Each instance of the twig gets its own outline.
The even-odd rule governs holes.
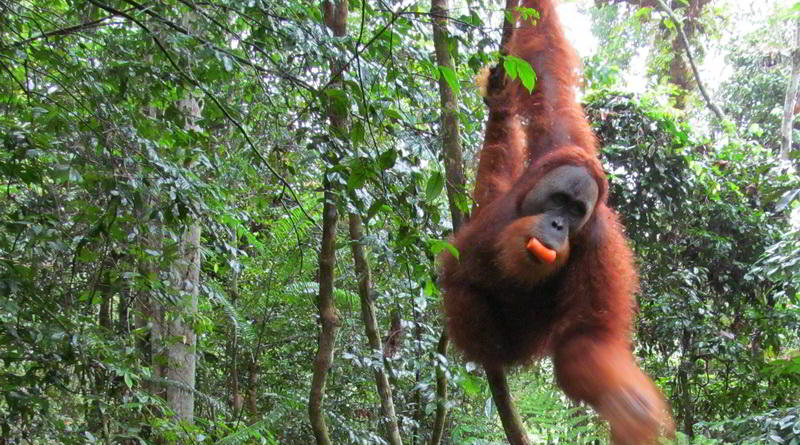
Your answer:
[[[119,15],[131,21],[148,33],[175,70],[191,84],[199,89],[221,110],[223,114],[241,133],[252,150],[268,169],[290,192],[293,198],[304,215],[312,224],[319,228],[318,224],[306,211],[302,205],[290,183],[277,172],[263,155],[256,147],[249,134],[240,122],[232,116],[228,110],[222,104],[210,91],[191,76],[182,70],[157,37],[145,24],[132,16],[107,5],[103,4],[96,0],[88,0],[93,4],[102,9],[114,14]]]
[[[53,36],[63,36],[84,30],[100,27],[102,25],[109,25],[114,23],[103,24],[105,23],[102,23],[116,16],[115,14],[91,21],[63,28],[45,32],[43,32],[36,36],[20,41],[9,44],[8,47],[14,48],[26,45],[35,41]],[[129,13],[137,8],[130,8],[123,12]]]
[[[683,27],[680,21],[669,7],[665,4],[663,0],[655,0],[659,8],[668,15],[675,25],[682,42],[698,86],[706,102],[708,107],[716,116],[720,121],[724,121],[726,118],[721,110],[712,100],[709,94],[708,94],[702,81],[692,53],[688,39],[684,32]]]

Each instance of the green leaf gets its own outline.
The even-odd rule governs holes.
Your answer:
[[[534,89],[537,77],[531,65],[526,61],[522,59],[518,59],[517,64],[517,69],[522,85],[527,89],[530,94],[533,90]]]
[[[481,384],[477,377],[466,373],[464,373],[461,378],[459,383],[466,394],[472,397],[474,397],[480,394],[481,388]]]
[[[367,215],[364,221],[366,223],[379,212],[391,212],[392,208],[382,199],[379,199],[372,203],[370,207],[367,212]]]
[[[395,165],[396,161],[398,155],[396,150],[393,148],[391,148],[386,151],[380,154],[378,161],[381,170],[386,170],[391,168]]]
[[[635,14],[635,18],[641,20],[649,20],[652,14],[653,8],[649,7],[641,7]]]
[[[503,63],[504,70],[507,76],[512,79],[517,79],[517,67],[513,60],[514,56],[508,56],[504,58]]]
[[[459,253],[458,249],[449,242],[442,240],[433,239],[429,240],[429,244],[431,252],[435,255],[439,255],[445,249],[449,251],[454,258],[459,259]]]
[[[513,12],[510,10],[505,10],[504,12],[505,20],[510,23],[514,23],[514,19]]]
[[[523,22],[528,22],[532,25],[536,25],[537,22],[540,17],[539,13],[536,9],[524,7],[523,6],[519,6],[515,9],[519,12],[520,18]]]
[[[350,103],[348,95],[341,89],[328,89],[324,92],[328,97],[330,106],[333,112],[338,115],[346,115],[349,110]]]
[[[503,66],[507,76],[513,80],[519,77],[522,84],[529,92],[532,92],[535,86],[536,80],[536,75],[531,65],[525,60],[518,57],[509,55],[503,58]]]
[[[400,120],[404,119],[402,117],[402,116],[396,109],[392,108],[386,108],[384,112],[384,114],[388,117]]]
[[[359,158],[350,163],[350,174],[348,178],[347,184],[348,190],[354,190],[364,186],[371,173],[369,162],[365,159]]]
[[[365,142],[365,130],[363,124],[359,121],[357,121],[352,124],[350,132],[350,141],[355,145]]]
[[[453,69],[448,67],[442,66],[438,66],[441,73],[450,87],[452,91],[456,94],[460,91],[460,86],[458,82],[457,77]]]
[[[444,186],[444,178],[441,172],[435,171],[428,180],[426,188],[426,200],[430,202],[434,201],[440,194]]]

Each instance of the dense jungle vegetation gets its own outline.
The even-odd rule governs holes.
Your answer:
[[[444,343],[436,261],[459,219],[467,215],[487,110],[472,81],[479,68],[498,62],[505,3],[494,0],[247,0],[160,0],[0,0],[0,444],[380,444],[502,444],[506,440],[482,370]],[[800,3],[794,1],[672,0],[562,1],[561,19],[584,64],[580,96],[599,139],[610,184],[610,203],[621,214],[642,278],[634,342],[636,359],[669,399],[682,444],[800,444],[800,125],[797,121],[800,68]],[[549,359],[511,372],[511,391],[533,444],[606,444],[609,428],[589,407],[569,401],[554,383]]]

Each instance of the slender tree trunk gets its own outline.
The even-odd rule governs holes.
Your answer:
[[[106,270],[102,272],[99,288],[101,295],[101,304],[99,309],[98,324],[110,333],[113,329],[111,315],[111,301],[113,297],[113,288],[110,281],[110,273]],[[101,399],[92,399],[87,421],[88,430],[96,436],[107,439],[107,420],[102,411]],[[109,376],[105,369],[98,366],[93,368],[94,381],[96,394],[106,394],[109,387]],[[112,265],[104,264],[103,267],[109,268]]]
[[[508,440],[511,445],[530,445],[523,423],[513,404],[509,390],[505,374],[502,368],[485,368],[487,378],[492,394],[494,402],[496,406]]]
[[[349,217],[349,229],[351,240],[351,246],[358,283],[362,319],[364,323],[370,349],[375,357],[382,357],[383,353],[376,315],[375,305],[372,298],[371,271],[367,261],[362,242],[364,236],[362,220],[358,215],[351,213]],[[398,427],[391,387],[384,368],[376,368],[374,372],[378,391],[380,397],[382,413],[385,421],[387,440],[391,445],[403,445]]]
[[[103,274],[102,282],[100,290],[101,294],[101,302],[98,320],[99,325],[109,330],[109,332],[112,331],[111,304],[111,301],[113,297],[113,291],[110,279],[110,273],[106,270]]]
[[[177,419],[192,423],[194,414],[194,397],[196,365],[196,335],[193,329],[192,322],[194,315],[197,311],[197,303],[199,287],[200,257],[200,226],[195,223],[187,228],[180,241],[180,258],[171,271],[174,289],[178,291],[179,300],[177,304],[171,308],[169,320],[167,324],[169,334],[167,347],[168,363],[166,378],[174,383],[167,386],[167,402],[175,414]]]
[[[335,258],[335,243],[338,215],[333,188],[328,180],[326,171],[324,182],[323,230],[319,260],[319,292],[317,304],[319,311],[321,330],[318,343],[318,351],[314,361],[311,388],[309,400],[309,417],[317,445],[331,445],[331,441],[323,411],[323,404],[325,392],[326,378],[333,361],[335,341],[340,322],[333,298],[333,289]],[[323,0],[322,5],[325,24],[335,36],[341,37],[347,34],[348,0],[338,0],[334,3],[329,0]],[[335,110],[332,106],[328,111],[328,117],[334,134],[347,135],[348,117],[347,110]],[[337,79],[330,83],[333,88],[340,86],[342,82],[341,71],[346,68],[342,60],[331,60],[331,76]]]
[[[147,333],[145,337],[138,338],[137,345],[143,357],[143,361],[150,364],[152,381],[145,381],[144,388],[151,395],[155,397],[166,398],[166,391],[164,386],[158,381],[166,377],[166,353],[163,341],[165,337],[165,329],[164,307],[161,300],[155,290],[155,283],[160,282],[160,274],[155,259],[147,255],[139,258],[136,264],[138,279],[144,281],[145,286],[139,291],[134,294],[134,328]],[[142,252],[162,252],[163,223],[150,217],[151,213],[157,202],[157,197],[151,190],[147,188],[141,206],[135,209],[135,213],[138,220],[143,222],[138,241]],[[143,112],[152,119],[157,119],[157,111],[155,107],[147,106]],[[150,432],[149,426],[145,428],[144,436],[149,438]],[[152,54],[144,56],[146,62],[152,62]],[[139,176],[143,173],[138,171]]]
[[[445,371],[446,361],[440,360],[439,357],[446,359],[449,340],[446,329],[443,329],[437,344],[436,355],[434,362],[436,367],[436,397],[437,405],[432,432],[429,445],[438,445],[441,441],[444,434],[444,430],[446,423],[447,406],[446,406],[448,394],[447,387],[448,382],[447,375]]]
[[[505,13],[503,25],[503,32],[501,37],[500,52],[505,55],[508,52],[506,47],[512,37],[516,19],[518,15],[515,11],[519,3],[519,0],[506,0],[505,9]],[[508,20],[509,14],[514,20]]]
[[[257,357],[254,356],[252,360],[249,364],[248,376],[247,401],[247,408],[251,416],[255,416],[258,412],[257,405],[257,397],[258,393],[257,389],[258,377],[258,368]]]
[[[238,331],[235,318],[231,323],[231,333],[229,345],[230,367],[230,379],[231,405],[234,416],[238,417],[243,405],[243,398],[240,391],[239,378],[238,347]],[[239,278],[239,271],[233,270],[231,274],[231,303],[234,304],[238,300],[239,292],[238,284]],[[237,243],[236,234],[234,230],[233,242]]]
[[[454,234],[463,224],[467,217],[460,207],[466,205],[465,182],[458,116],[458,103],[456,95],[442,75],[439,79],[439,90],[441,110],[441,134],[446,177],[447,192]],[[439,66],[454,70],[454,65],[449,50],[449,33],[448,29],[449,9],[448,0],[431,0],[431,13],[436,61]],[[438,445],[443,435],[446,422],[447,406],[447,375],[444,368],[445,364],[435,359],[437,388],[436,393],[437,406],[433,424],[433,428],[429,444]],[[446,357],[449,340],[446,330],[442,330],[437,347],[437,354]]]
[[[664,0],[654,0],[658,8],[667,14],[674,24],[681,42],[682,43],[696,83],[705,101],[707,106],[721,122],[725,120],[725,117],[718,105],[712,99],[706,89],[704,84],[701,79],[690,45],[689,39],[684,31],[684,28],[681,22],[676,16],[670,7],[666,4]]]
[[[322,409],[327,375],[333,361],[335,339],[340,323],[337,310],[333,300],[333,285],[335,261],[335,239],[338,215],[331,186],[326,178],[325,183],[325,200],[323,214],[323,226],[322,245],[319,258],[319,290],[318,301],[321,329],[319,340],[319,348],[313,366],[313,372],[309,402],[309,415],[313,432],[318,445],[328,445],[332,444]]]
[[[119,334],[126,335],[130,332],[129,325],[129,317],[130,291],[128,283],[126,282],[120,292],[117,310],[117,331]]]
[[[800,84],[800,19],[798,19],[796,31],[795,46],[792,53],[792,69],[786,92],[783,117],[781,131],[782,141],[780,153],[780,158],[784,160],[788,160],[792,145],[792,138],[794,114],[797,99],[798,87]]]
[[[421,444],[423,443],[421,430],[424,423],[425,414],[422,393],[422,386],[421,382],[422,378],[420,366],[416,368],[414,379],[413,404],[413,418],[415,422],[411,439],[412,445]],[[414,330],[415,359],[417,363],[422,363],[424,354],[420,346],[422,343],[422,334],[421,319],[422,313],[415,299],[412,299],[412,311]]]
[[[680,389],[680,396],[682,408],[681,413],[682,420],[684,425],[683,430],[684,434],[692,438],[694,437],[693,425],[694,421],[692,399],[690,389],[690,374],[691,359],[690,361],[692,339],[690,331],[684,327],[681,342],[682,358],[678,373],[678,382]]]
[[[165,375],[163,345],[164,308],[153,287],[153,283],[159,280],[159,273],[154,260],[148,257],[138,259],[137,268],[137,276],[146,283],[145,288],[135,293],[134,322],[136,330],[147,332],[145,336],[138,339],[137,345],[145,363],[149,363],[151,367],[151,377],[155,380],[162,379]],[[153,251],[157,252],[161,250],[161,227],[159,222],[148,220],[154,199],[151,193],[145,197],[142,207],[136,210],[137,218],[142,221],[148,221],[143,227],[144,231],[138,241],[141,245],[141,251]],[[158,397],[164,397],[164,387],[160,384],[149,381],[145,383],[146,389],[151,395]]]
[[[201,228],[198,222],[191,221],[180,236],[178,248],[179,252],[177,261],[171,266],[170,275],[172,289],[178,297],[176,304],[169,306],[169,317],[166,321],[167,337],[165,336],[167,353],[167,369],[166,378],[171,382],[167,387],[167,401],[177,420],[193,423],[194,413],[194,398],[196,371],[196,336],[192,323],[197,310],[197,304],[200,282],[200,250]],[[178,106],[184,113],[184,126],[187,130],[202,131],[198,123],[202,116],[203,105],[201,101],[190,94],[179,101]],[[183,17],[184,27],[190,28],[194,19],[191,12]]]
[[[465,182],[463,168],[462,153],[458,115],[458,104],[457,97],[443,76],[439,76],[439,90],[441,109],[441,134],[446,175],[447,193],[450,204],[450,210],[454,229],[461,226],[464,221],[464,212],[459,208],[458,203],[466,204],[464,186]],[[447,27],[449,12],[448,0],[431,0],[431,11],[435,52],[437,65],[454,70],[453,62],[448,50],[449,44],[449,35]]]

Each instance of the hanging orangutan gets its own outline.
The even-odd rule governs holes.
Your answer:
[[[630,341],[638,282],[633,257],[616,214],[607,205],[608,183],[596,153],[596,141],[576,96],[578,59],[564,36],[552,0],[523,0],[523,7],[539,11],[538,21],[525,20],[515,29],[505,51],[530,63],[538,78],[531,94],[518,82],[508,80],[501,65],[486,72],[482,82],[489,115],[474,194],[476,207],[471,220],[456,233],[453,242],[460,257],[445,253],[441,259],[441,279],[447,328],[451,339],[466,358],[494,371],[529,362],[547,355],[552,356],[557,382],[570,398],[588,403],[610,423],[614,444],[656,444],[659,437],[673,434],[673,423],[663,396],[635,362]]]

